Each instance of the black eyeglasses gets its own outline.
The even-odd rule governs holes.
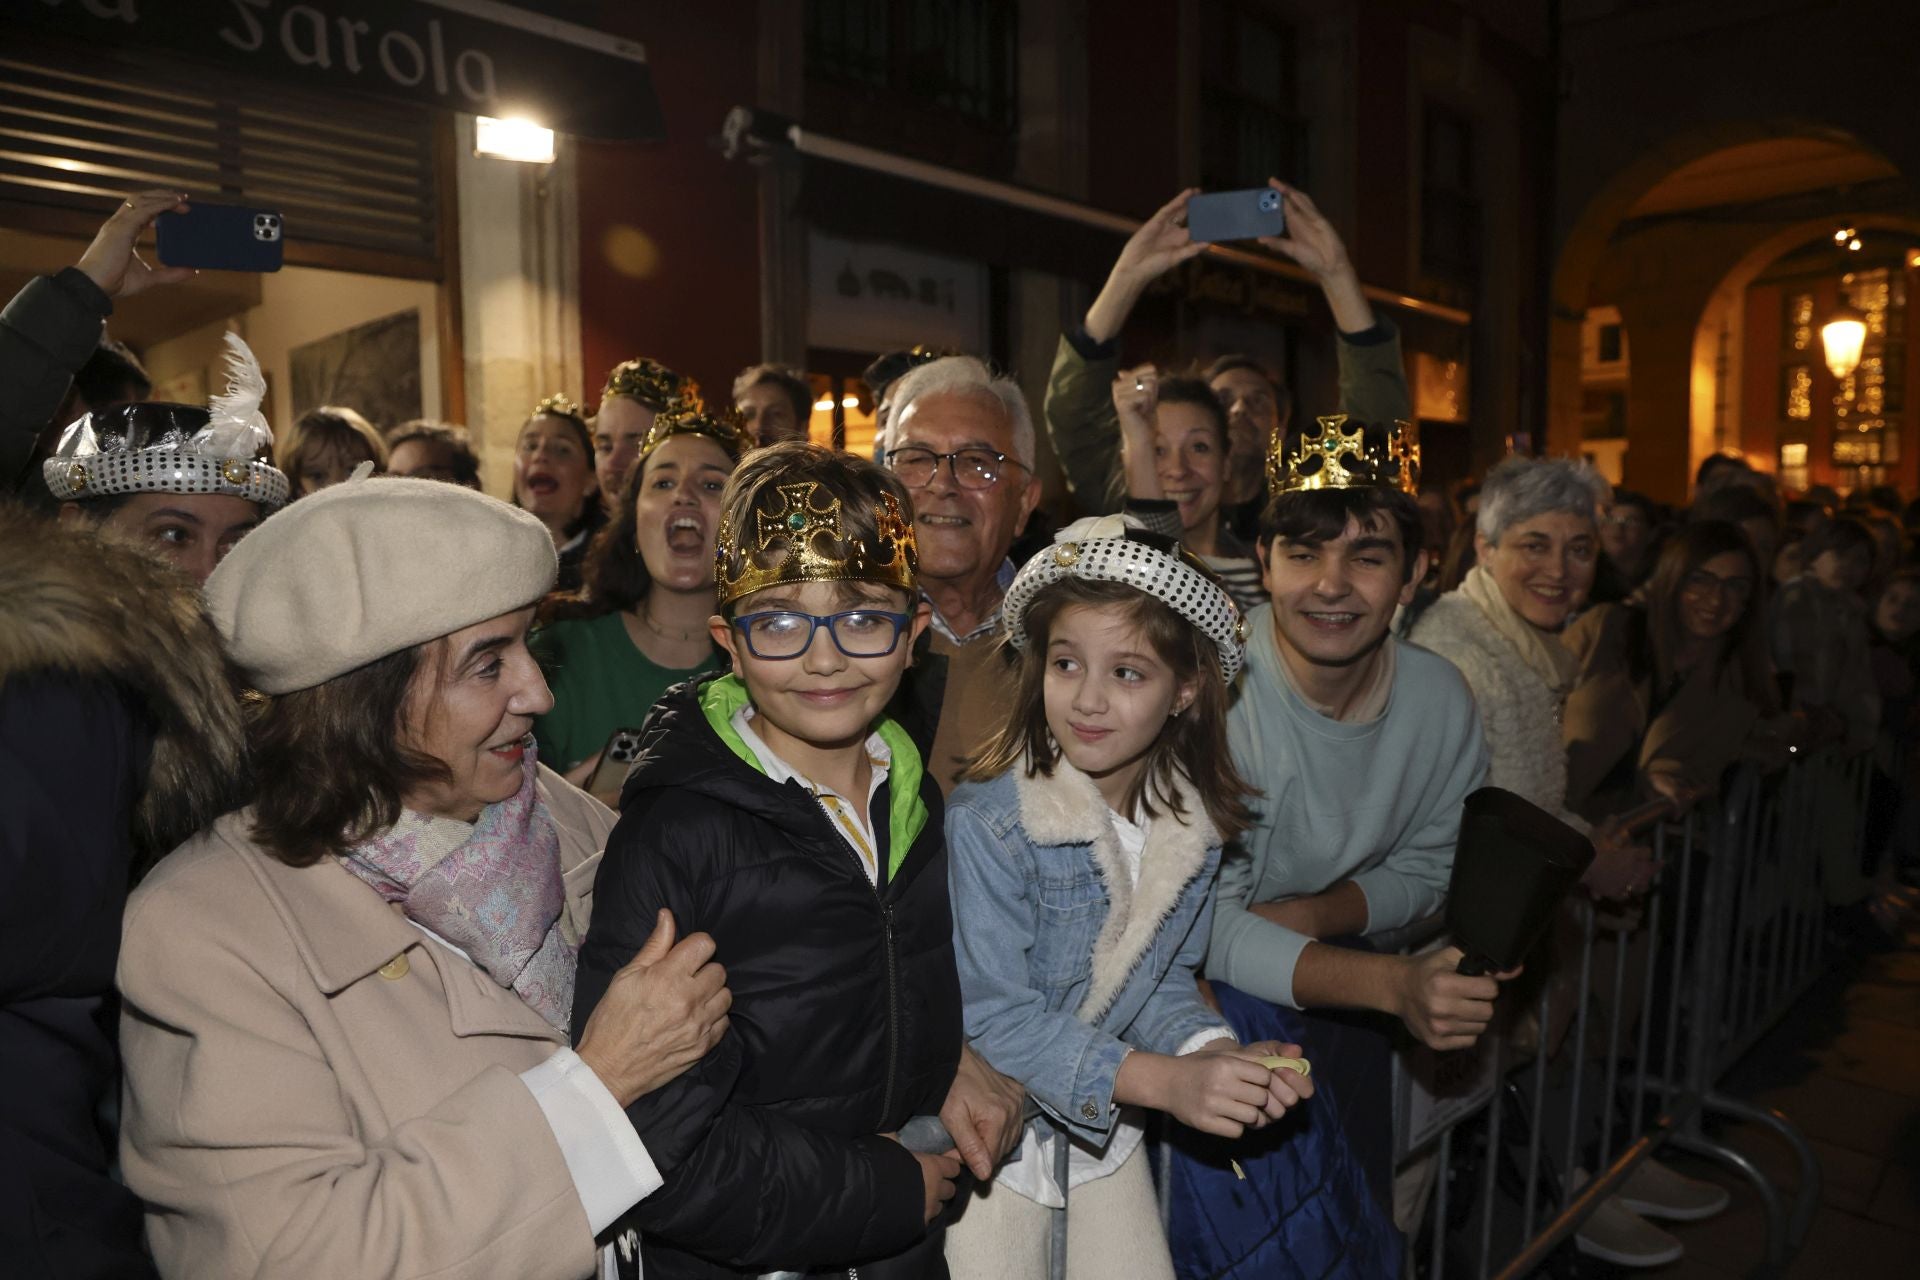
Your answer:
[[[852,658],[883,657],[895,651],[902,629],[910,622],[910,614],[871,609],[857,609],[824,616],[789,610],[766,611],[735,617],[732,624],[744,637],[750,653],[757,659],[782,660],[800,657],[811,646],[816,630],[825,625],[840,653]]]
[[[1024,464],[1000,452],[979,448],[970,448],[943,453],[920,447],[910,446],[890,450],[886,455],[887,462],[904,485],[911,489],[925,488],[932,483],[941,460],[947,462],[956,485],[962,488],[980,490],[993,487],[1010,466],[1026,469]]]

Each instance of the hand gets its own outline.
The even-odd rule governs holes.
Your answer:
[[[941,1213],[945,1205],[956,1193],[956,1181],[961,1171],[962,1165],[955,1152],[938,1155],[917,1153],[912,1153],[919,1164],[923,1182],[924,1200],[923,1205],[924,1221],[930,1223]]]
[[[1395,1013],[1418,1039],[1435,1050],[1445,1051],[1469,1048],[1491,1022],[1500,984],[1519,975],[1520,968],[1498,975],[1470,976],[1456,972],[1464,953],[1455,946],[1406,958]]]
[[[1123,247],[1110,273],[1110,279],[1130,286],[1143,287],[1173,267],[1203,252],[1207,244],[1193,241],[1185,222],[1186,203],[1193,196],[1199,194],[1198,188],[1189,188],[1179,193],[1147,219],[1132,235]]]
[[[1268,186],[1282,194],[1286,218],[1286,235],[1260,237],[1258,243],[1291,259],[1323,281],[1330,277],[1352,272],[1344,242],[1307,194],[1270,177]]]
[[[1706,793],[1706,789],[1699,787],[1677,774],[1664,772],[1655,772],[1648,775],[1648,787],[1658,795],[1666,799],[1673,805],[1676,816],[1685,816]]]
[[[1646,846],[1636,842],[1613,823],[1603,823],[1593,828],[1592,837],[1596,852],[1595,858],[1580,881],[1593,898],[1603,901],[1626,901],[1645,892],[1661,869]]]
[[[148,190],[124,200],[102,226],[76,264],[109,298],[118,299],[135,295],[154,285],[183,282],[197,274],[189,268],[150,267],[133,247],[138,237],[163,211],[185,212],[188,207],[186,196],[173,191]]]
[[[1301,1100],[1313,1096],[1315,1089],[1309,1076],[1303,1076],[1291,1068],[1270,1069],[1272,1079],[1269,1086],[1269,1100],[1263,1107],[1267,1121],[1280,1119],[1288,1108],[1298,1105]],[[1224,1050],[1258,1063],[1269,1057],[1304,1058],[1305,1053],[1301,1045],[1269,1041]]]
[[[1206,249],[1206,243],[1193,241],[1184,222],[1185,203],[1198,189],[1187,189],[1177,195],[1142,224],[1127,241],[1100,292],[1086,314],[1084,327],[1094,342],[1106,342],[1118,334],[1144,289],[1155,278]]]
[[[1116,375],[1111,386],[1111,396],[1123,433],[1131,439],[1143,439],[1150,444],[1156,421],[1159,372],[1154,365],[1148,364],[1132,369],[1123,369]]]
[[[1236,1045],[1224,1044],[1221,1049],[1205,1049],[1179,1057],[1133,1053],[1122,1064],[1123,1071],[1137,1059],[1147,1070],[1146,1104],[1168,1113],[1193,1129],[1227,1138],[1240,1138],[1248,1129],[1262,1127],[1274,1117],[1269,1108],[1275,1103],[1274,1072],[1247,1055]]]
[[[968,1046],[963,1048],[959,1067],[953,1084],[939,1114],[968,1170],[983,1183],[991,1178],[995,1167],[1009,1154],[1020,1139],[1025,1091],[1021,1085],[996,1071]]]
[[[614,976],[586,1026],[577,1051],[623,1108],[678,1076],[712,1050],[726,1032],[731,998],[721,966],[710,962],[716,943],[703,933],[675,942],[676,927],[671,912],[662,909],[650,937],[632,960]]]

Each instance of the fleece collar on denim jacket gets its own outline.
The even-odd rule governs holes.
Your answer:
[[[1061,757],[1049,776],[1028,774],[1023,764],[1015,768],[1021,827],[1037,845],[1087,845],[1107,893],[1109,909],[1094,948],[1089,988],[1077,1016],[1084,1022],[1097,1022],[1116,998],[1192,879],[1205,865],[1209,849],[1220,843],[1199,795],[1184,776],[1176,776],[1175,789],[1187,817],[1184,823],[1163,808],[1149,826],[1137,885],[1129,880],[1110,818],[1110,808],[1090,778]]]

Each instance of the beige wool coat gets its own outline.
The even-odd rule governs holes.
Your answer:
[[[467,960],[429,939],[332,858],[296,870],[257,847],[244,812],[227,816],[161,862],[129,901],[119,965],[126,1089],[120,1151],[127,1183],[146,1203],[147,1236],[164,1277],[246,1277],[579,1280],[596,1270],[595,1242],[557,1141],[531,1091],[516,1077],[552,1055],[565,1041],[538,1013]],[[613,814],[542,767],[539,791],[560,830],[566,894],[583,915]]]

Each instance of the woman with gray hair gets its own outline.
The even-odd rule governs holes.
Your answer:
[[[1562,734],[1563,709],[1578,675],[1577,659],[1561,638],[1567,622],[1589,597],[1600,553],[1598,518],[1612,495],[1608,483],[1583,461],[1511,457],[1491,470],[1480,493],[1475,542],[1478,561],[1457,589],[1439,598],[1413,627],[1409,639],[1451,660],[1466,678],[1481,716],[1491,755],[1488,783],[1517,793],[1592,836],[1598,854],[1582,883],[1597,900],[1623,900],[1647,890],[1657,869],[1648,852],[1611,820],[1592,827],[1567,808],[1567,753]],[[1681,1256],[1679,1241],[1640,1218],[1635,1210],[1671,1217],[1706,1217],[1725,1206],[1725,1194],[1649,1160],[1582,1228],[1575,1239],[1579,1251],[1625,1267],[1661,1266]]]

